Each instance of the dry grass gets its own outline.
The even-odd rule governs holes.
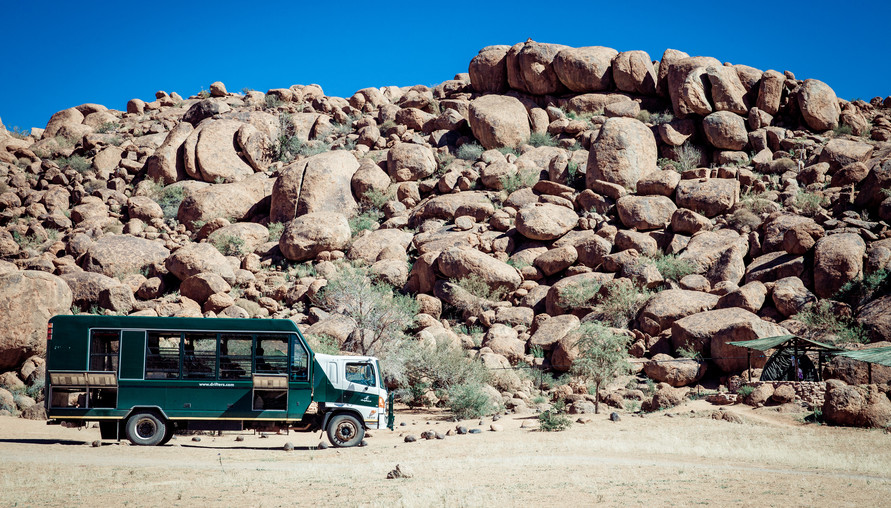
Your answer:
[[[367,448],[314,450],[319,434],[272,435],[267,440],[246,432],[244,442],[235,442],[232,433],[219,437],[204,436],[199,444],[180,436],[173,446],[142,448],[112,444],[92,449],[87,443],[99,437],[95,428],[81,431],[0,417],[0,505],[89,506],[195,506],[292,506],[296,495],[303,504],[379,506],[474,506],[555,504],[559,506],[604,505],[794,505],[869,506],[891,496],[891,436],[880,432],[798,424],[794,416],[760,413],[738,405],[731,408],[748,422],[741,425],[699,417],[714,408],[701,401],[673,411],[674,419],[657,412],[643,418],[624,415],[621,422],[611,423],[604,414],[561,433],[545,433],[519,427],[523,421],[532,426],[535,416],[502,418],[503,432],[488,432],[489,419],[482,434],[403,444],[402,433],[418,434],[427,429],[445,430],[453,426],[441,414],[411,413],[398,416],[409,424],[394,431],[373,431]],[[398,464],[405,466],[415,474],[413,479],[385,480],[386,473]],[[279,449],[286,440],[295,444],[297,450],[285,453]]]

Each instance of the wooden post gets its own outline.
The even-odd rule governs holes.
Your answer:
[[[747,354],[748,372],[749,382],[752,382],[752,375],[751,354],[751,349],[747,349]]]
[[[871,367],[872,363],[867,362],[868,368],[868,384],[872,384],[872,371]]]

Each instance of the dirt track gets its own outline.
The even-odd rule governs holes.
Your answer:
[[[202,436],[200,443],[182,435],[165,447],[144,448],[109,442],[96,449],[88,444],[98,438],[98,429],[80,430],[3,417],[0,422],[0,506],[196,506],[287,506],[312,504],[333,505],[475,506],[548,504],[567,506],[602,504],[618,506],[635,505],[852,506],[881,506],[891,499],[891,435],[882,432],[801,425],[794,416],[736,406],[730,409],[743,417],[742,425],[706,418],[713,407],[701,401],[668,412],[640,417],[625,416],[616,424],[601,414],[562,433],[544,433],[519,427],[525,421],[534,428],[534,416],[508,416],[497,422],[504,430],[492,433],[487,418],[479,434],[405,444],[403,435],[433,429],[443,432],[455,426],[443,413],[399,413],[397,431],[373,431],[366,448],[315,450],[320,434],[273,435],[266,438],[247,432],[239,443],[234,432],[218,437]],[[399,463],[415,474],[411,479],[387,480],[385,475]],[[295,444],[294,452],[280,450],[286,441]],[[476,428],[477,421],[464,423]]]

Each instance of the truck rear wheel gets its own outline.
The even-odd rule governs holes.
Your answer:
[[[351,447],[359,444],[364,437],[365,431],[361,422],[353,416],[348,414],[340,414],[335,416],[330,420],[327,431],[330,442],[336,447]]]
[[[168,425],[164,419],[151,412],[140,412],[132,415],[128,420],[125,428],[126,436],[131,443],[135,445],[146,446],[153,446],[161,444],[168,432]]]

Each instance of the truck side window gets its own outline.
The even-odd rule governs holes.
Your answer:
[[[117,372],[118,368],[118,359],[120,339],[120,330],[92,330],[90,338],[90,359],[89,370],[94,371]]]
[[[308,354],[301,341],[296,335],[292,335],[292,347],[291,370],[291,381],[304,381],[308,379]]]
[[[145,379],[178,379],[180,375],[180,354],[181,334],[177,332],[148,332],[146,347]]]
[[[214,378],[216,375],[216,350],[217,338],[215,333],[186,332],[185,336],[184,345],[184,354],[183,365],[184,377],[188,379],[193,379]]]
[[[220,373],[219,375],[221,379],[246,379],[250,377],[252,356],[251,358],[252,337],[248,334],[228,333],[222,333],[220,339]]]
[[[346,367],[345,376],[347,381],[372,387],[376,385],[373,366],[367,363],[347,363]]]
[[[288,336],[276,334],[257,334],[255,345],[255,373],[278,374],[286,374],[288,362]]]

